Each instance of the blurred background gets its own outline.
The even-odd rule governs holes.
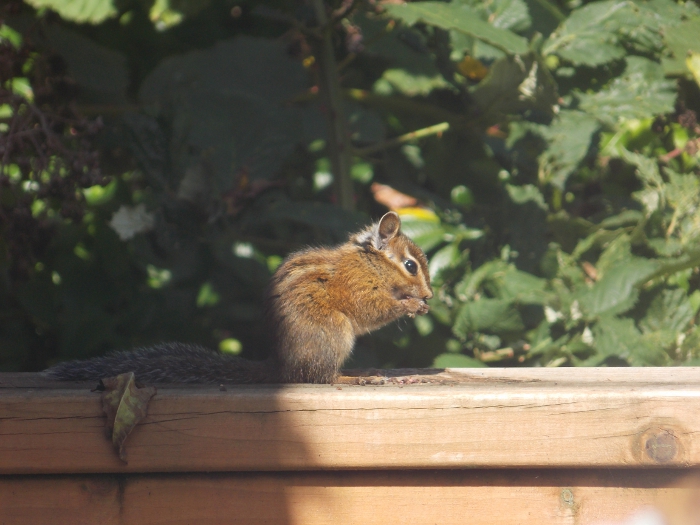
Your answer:
[[[349,367],[672,365],[699,364],[700,240],[700,125],[700,7],[672,1],[455,0],[451,2],[167,0],[5,0],[0,14],[0,371],[34,371],[57,362],[166,341],[194,342],[254,359],[263,358],[261,300],[268,278],[288,253],[305,246],[338,243],[391,208],[401,213],[404,230],[428,253],[435,292],[430,316],[403,320],[359,341]]]

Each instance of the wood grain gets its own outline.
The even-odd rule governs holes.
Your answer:
[[[110,476],[46,476],[0,478],[0,522],[6,525],[34,523],[110,524],[261,524],[265,523],[310,525],[424,523],[486,525],[546,525],[619,523],[653,509],[670,525],[695,525],[700,514],[700,477],[684,479],[678,471],[660,470],[645,472],[624,470],[560,472],[548,470],[449,471],[324,472],[292,473],[189,474]]]
[[[127,441],[128,466],[119,461],[104,435],[99,396],[85,385],[57,388],[29,376],[5,377],[0,388],[0,474],[23,474],[133,472],[267,471],[343,469],[488,468],[542,467],[551,468],[699,467],[700,459],[700,368],[665,369],[529,369],[452,371],[400,379],[418,384],[391,383],[381,386],[288,385],[256,387],[161,388],[149,406],[149,415]]]

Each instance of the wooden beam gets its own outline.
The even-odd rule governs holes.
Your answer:
[[[678,470],[657,470],[644,472],[624,470],[559,472],[548,470],[334,472],[145,475],[43,476],[0,478],[0,523],[7,525],[34,523],[111,524],[193,524],[267,523],[314,525],[412,523],[490,525],[546,525],[619,523],[647,512],[647,523],[665,523],[669,525],[688,525],[695,523],[700,512],[700,477],[684,478]],[[663,517],[663,521],[649,521],[651,511]]]
[[[104,434],[99,394],[90,392],[88,385],[45,384],[34,376],[6,376],[0,380],[0,474],[320,470],[324,469],[553,468],[700,467],[700,368],[655,369],[567,369],[453,370],[385,381],[383,386],[282,385],[238,387],[161,388],[151,402],[148,416],[127,440],[128,466],[119,461]]]

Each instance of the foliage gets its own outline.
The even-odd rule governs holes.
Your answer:
[[[360,340],[351,366],[458,366],[665,365],[691,363],[700,358],[700,273],[699,170],[700,128],[695,117],[700,105],[700,8],[671,0],[608,0],[566,4],[551,0],[454,0],[450,2],[262,2],[196,1],[30,0],[8,3],[0,31],[0,271],[0,368],[34,370],[56,360],[97,355],[108,350],[179,338],[262,358],[261,297],[270,274],[289,251],[310,244],[336,242],[389,207],[401,213],[405,230],[428,253],[435,292],[430,315],[399,323]]]

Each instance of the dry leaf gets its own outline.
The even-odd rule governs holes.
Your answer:
[[[371,184],[371,190],[376,201],[392,210],[407,207],[416,206],[418,199],[400,192],[387,185],[376,183]]]
[[[489,70],[481,61],[476,58],[469,56],[465,56],[462,61],[457,64],[457,69],[460,74],[472,80],[480,81],[488,75]]]
[[[106,425],[107,433],[119,455],[120,459],[126,463],[126,453],[124,447],[124,442],[133,429],[146,415],[149,401],[156,393],[156,387],[137,387],[133,371],[110,378],[102,379],[105,390],[102,395],[103,410],[107,418]]]

